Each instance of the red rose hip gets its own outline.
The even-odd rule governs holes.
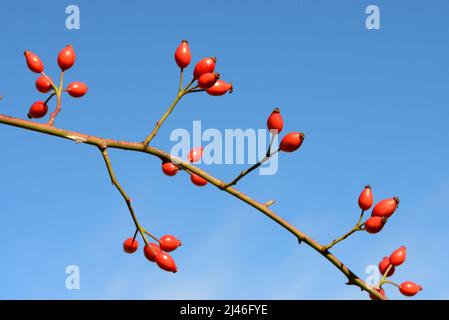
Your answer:
[[[197,79],[202,75],[206,73],[213,73],[215,68],[216,61],[216,57],[209,57],[201,60],[195,65],[194,74],[194,79]]]
[[[384,296],[385,296],[385,292],[384,289],[380,288],[376,288],[373,290],[375,290]],[[370,295],[369,295],[371,300],[379,300],[379,298],[370,293]]]
[[[191,182],[197,186],[203,186],[207,184],[207,180],[206,180],[198,175],[197,175],[193,173],[191,175]]]
[[[399,289],[402,294],[406,296],[413,296],[417,294],[418,292],[422,290],[422,287],[419,285],[415,283],[410,281],[405,281],[407,282],[404,282],[400,285]]]
[[[172,176],[176,175],[179,170],[179,168],[171,162],[166,162],[162,164],[162,170],[164,174],[168,176]]]
[[[76,55],[74,50],[72,46],[71,45],[67,45],[66,47],[62,49],[58,55],[57,61],[59,66],[62,71],[64,71],[70,68],[74,65],[76,59]]]
[[[285,135],[281,141],[279,148],[281,151],[288,152],[293,152],[297,150],[302,144],[304,140],[304,134],[301,132],[290,132],[292,133],[288,133],[286,136]]]
[[[232,94],[233,88],[232,84],[219,79],[219,80],[216,81],[213,86],[206,90],[206,91],[209,95],[216,96],[221,96],[228,92]]]
[[[198,78],[198,86],[203,89],[208,89],[214,85],[219,78],[220,77],[218,73],[205,73]]]
[[[391,277],[394,273],[395,271],[395,267],[393,266],[391,264],[390,261],[389,257],[384,257],[378,266],[381,274],[384,275],[389,267],[391,265],[391,268],[390,269],[387,275],[387,277]]]
[[[156,256],[156,262],[159,267],[164,270],[170,272],[176,273],[177,271],[177,267],[174,260],[173,259],[168,253],[162,252]]]
[[[43,72],[44,68],[43,62],[41,60],[37,55],[27,50],[27,51],[24,52],[24,54],[26,58],[27,65],[30,70],[36,73],[40,73]]]
[[[364,227],[367,232],[372,234],[377,233],[381,231],[385,224],[385,222],[384,218],[380,217],[371,217],[366,220]]]
[[[389,218],[395,211],[396,210],[399,203],[399,199],[398,197],[394,197],[394,198],[385,199],[377,203],[373,208],[371,216],[376,216]]]
[[[145,245],[144,250],[144,255],[149,261],[154,262],[156,261],[156,257],[163,252],[161,251],[160,247],[157,244],[153,243],[148,244],[150,245]]]
[[[163,251],[170,252],[176,249],[180,246],[181,246],[181,241],[179,240],[175,237],[171,235],[165,235],[159,239],[159,245],[160,247]]]
[[[368,184],[361,193],[358,200],[359,207],[363,210],[367,210],[370,209],[373,204],[373,196],[371,187]]]
[[[204,148],[201,145],[200,147],[196,147],[190,150],[188,158],[190,163],[198,162],[201,158],[202,157]]]
[[[404,246],[402,246],[396,250],[391,254],[389,258],[390,262],[393,266],[398,266],[402,264],[406,259],[406,247]]]
[[[47,113],[48,109],[47,103],[46,105],[43,101],[39,101],[34,103],[33,103],[31,107],[27,116],[31,119],[34,118],[40,118],[44,117]]]
[[[175,60],[179,68],[183,69],[187,67],[190,64],[191,60],[191,54],[189,46],[187,41],[183,39],[181,43],[178,47],[175,52]]]
[[[88,89],[87,85],[85,83],[81,82],[73,82],[69,84],[67,88],[67,91],[71,96],[76,98],[84,96],[87,93]]]
[[[135,252],[138,248],[138,242],[136,239],[132,238],[129,238],[125,240],[123,244],[123,248],[126,253],[130,253],[130,254]]]
[[[35,83],[36,88],[39,92],[43,93],[47,93],[52,89],[52,85],[50,81],[45,77],[43,76],[39,76],[41,77],[38,77]]]
[[[283,127],[283,119],[281,115],[280,110],[279,108],[275,108],[270,115],[267,120],[267,126],[269,131],[273,134],[278,134],[282,131]]]

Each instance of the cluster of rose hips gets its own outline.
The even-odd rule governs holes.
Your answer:
[[[378,286],[377,291],[384,295],[385,291],[382,287],[383,283],[389,283],[398,287],[401,293],[407,296],[414,296],[423,288],[412,281],[403,282],[401,285],[397,285],[390,281],[385,282],[385,279],[393,275],[396,267],[404,263],[406,256],[406,246],[402,246],[396,250],[388,257],[384,257],[379,264],[379,270],[383,277]],[[375,205],[371,213],[371,217],[366,220],[363,225],[365,230],[369,233],[373,234],[381,231],[387,221],[397,209],[399,202],[399,197],[394,197],[382,200]],[[364,211],[368,210],[372,207],[374,200],[371,187],[368,184],[361,193],[358,200],[359,207]],[[376,300],[377,298],[370,294],[371,299]]]
[[[145,256],[149,261],[154,262],[162,269],[166,271],[176,273],[177,271],[177,267],[174,260],[168,253],[173,251],[181,246],[181,241],[175,237],[171,235],[165,235],[159,239],[158,243],[151,242],[147,245],[145,245],[143,251]],[[137,251],[139,245],[136,237],[137,231],[135,237],[126,239],[123,244],[123,248],[125,252],[131,254]]]
[[[297,150],[301,146],[303,142],[305,137],[302,132],[290,132],[283,137],[279,146],[279,151],[289,152],[293,152]],[[275,108],[270,115],[267,120],[267,127],[271,134],[276,135],[282,131],[284,124],[279,108]]]
[[[220,75],[218,73],[214,72],[217,59],[214,57],[207,57],[199,61],[195,66],[193,73],[193,79],[191,83],[192,85],[196,80],[198,84],[189,91],[204,91],[213,96],[219,96],[223,95],[227,92],[232,92],[233,88],[231,83],[228,83],[220,79]],[[182,40],[181,44],[177,48],[174,55],[176,63],[182,71],[191,63],[191,54],[188,42],[186,40]]]
[[[399,202],[399,197],[393,197],[382,200],[375,205],[371,213],[371,217],[366,220],[364,224],[364,228],[367,232],[372,234],[380,232],[383,228],[387,221],[397,209]],[[358,200],[359,207],[364,211],[369,210],[373,204],[373,195],[371,187],[368,184],[361,193]]]
[[[167,161],[162,163],[162,170],[164,174],[168,176],[175,176],[180,169],[180,167],[175,164],[171,162]],[[199,161],[202,157],[204,149],[201,145],[200,147],[196,147],[190,150],[188,157],[188,161],[191,163],[195,163]],[[196,174],[192,172],[190,175],[191,181],[194,185],[199,186],[204,186],[207,184],[207,180]]]
[[[379,270],[383,277],[379,284],[378,288],[375,289],[384,296],[386,291],[382,288],[383,283],[388,283],[398,287],[400,292],[404,295],[410,297],[415,295],[422,290],[421,286],[411,281],[406,281],[398,285],[390,281],[385,281],[385,279],[391,277],[395,272],[395,267],[396,267],[404,263],[406,259],[406,246],[402,246],[396,250],[389,256],[384,257],[378,266]],[[370,298],[374,300],[378,300],[374,295],[370,294]]]
[[[50,120],[49,124],[53,124],[54,118],[60,110],[60,97],[62,92],[66,92],[71,96],[76,98],[84,96],[88,90],[88,88],[84,82],[73,82],[68,85],[66,89],[62,89],[63,73],[74,65],[76,58],[75,51],[71,45],[68,45],[60,51],[57,58],[57,62],[61,70],[61,78],[59,86],[56,85],[51,78],[44,73],[44,65],[41,59],[35,54],[27,50],[24,53],[28,67],[33,72],[41,74],[36,80],[35,85],[38,91],[45,94],[52,91],[49,97],[44,101],[38,101],[32,104],[28,114],[28,118],[42,118],[48,113],[48,103],[55,94],[58,101],[55,113]]]

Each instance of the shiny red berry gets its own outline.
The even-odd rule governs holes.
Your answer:
[[[389,258],[390,262],[393,266],[398,266],[402,264],[406,259],[406,247],[404,246],[402,246],[396,250],[391,254]]]
[[[384,275],[389,267],[391,265],[391,266],[390,270],[387,275],[387,277],[391,277],[394,273],[395,271],[395,267],[393,266],[391,264],[390,261],[389,257],[384,257],[378,266],[381,274]]]
[[[168,176],[172,176],[176,175],[179,170],[179,168],[171,162],[165,162],[163,163],[162,164],[162,169],[163,173],[167,175]]]
[[[130,253],[130,254],[135,252],[138,248],[138,242],[137,240],[132,238],[129,238],[125,240],[123,244],[123,248],[126,253]]]
[[[147,259],[152,262],[155,262],[158,255],[162,253],[161,249],[160,248],[157,244],[153,243],[148,244],[150,245],[145,245],[144,250],[144,254]]]
[[[28,114],[28,118],[32,119],[33,118],[41,118],[45,116],[48,110],[48,106],[43,101],[40,101],[33,103],[32,106],[31,106]]]
[[[168,253],[162,252],[156,256],[156,262],[159,267],[164,270],[170,272],[176,273],[177,271],[177,267],[174,260],[173,259]]]
[[[382,217],[371,217],[366,220],[364,227],[367,232],[372,234],[377,233],[381,231],[385,224],[385,219]]]
[[[57,61],[59,66],[62,71],[64,71],[70,68],[74,65],[76,59],[76,55],[74,50],[72,46],[71,45],[67,45],[66,47],[62,49],[58,55]]]
[[[202,157],[204,148],[201,145],[200,147],[196,147],[190,150],[188,158],[189,162],[194,163],[200,161],[200,160]]]
[[[45,77],[43,76],[39,76],[41,77],[38,77],[35,83],[36,88],[39,92],[43,93],[47,93],[52,89],[52,85],[50,81]]]
[[[175,52],[175,60],[178,66],[182,69],[186,68],[190,63],[191,61],[191,54],[189,46],[187,41],[183,39],[181,43],[178,47]]]
[[[202,75],[206,73],[213,73],[215,68],[216,61],[216,57],[208,57],[210,58],[205,58],[201,60],[195,65],[194,72],[194,79],[197,79]]]
[[[207,93],[213,96],[221,96],[228,92],[231,93],[233,92],[233,88],[232,84],[219,79],[219,80],[216,81],[213,86],[206,90]]]
[[[192,173],[191,176],[191,182],[197,186],[202,186],[206,185],[208,181],[196,174]]]
[[[270,115],[267,120],[267,124],[268,130],[274,134],[278,134],[282,131],[283,127],[283,119],[281,115],[280,110],[279,108],[275,108]]]
[[[279,148],[281,151],[288,152],[293,152],[297,150],[302,144],[304,140],[304,134],[300,132],[290,132],[292,133],[288,133],[286,136],[285,135],[281,141]]]
[[[402,294],[406,296],[413,296],[417,294],[418,292],[422,290],[422,287],[419,285],[415,283],[410,281],[405,281],[407,282],[404,282],[400,285],[399,289]]]
[[[376,216],[389,218],[395,211],[397,208],[399,203],[399,199],[398,197],[394,197],[394,198],[385,199],[377,203],[373,208],[371,216]]]
[[[170,252],[176,249],[180,246],[181,246],[181,241],[179,240],[175,237],[171,235],[165,235],[159,239],[159,245],[160,247],[163,251]]]
[[[87,85],[85,83],[81,82],[73,82],[69,84],[67,88],[67,92],[73,97],[77,97],[76,98],[84,96],[87,93],[88,89]]]
[[[368,184],[361,193],[358,200],[359,207],[363,210],[367,210],[370,209],[373,204],[373,195],[371,187]]]
[[[212,87],[220,77],[218,73],[205,73],[198,78],[198,86],[203,89],[208,89]]]
[[[43,62],[41,60],[37,55],[27,50],[24,53],[28,67],[30,70],[36,73],[40,73],[43,72],[44,68]]]
[[[373,290],[375,290],[384,296],[385,296],[385,292],[384,289],[380,288],[376,288]],[[371,300],[379,300],[379,298],[370,293],[370,295],[369,295]]]

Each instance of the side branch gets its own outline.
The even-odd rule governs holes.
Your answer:
[[[137,218],[134,210],[132,206],[132,201],[126,193],[120,184],[117,179],[110,160],[106,146],[105,148],[100,146],[99,148],[101,152],[107,168],[112,184],[115,186],[122,196],[127,206],[136,228],[141,235],[146,245],[149,245],[148,241],[146,237],[146,233],[151,236],[154,240],[158,241],[158,239],[146,232],[144,228],[140,224]]]
[[[232,187],[224,188],[225,182],[216,178],[195,166],[180,159],[176,159],[177,165],[184,169],[194,173],[205,179],[218,188],[228,193],[253,207],[274,221],[292,234],[299,240],[307,244],[333,264],[341,272],[345,275],[350,285],[356,285],[361,289],[382,300],[387,298],[367,284],[344,265],[341,261],[322,245],[295,227],[279,216],[264,204],[255,200],[243,193]],[[173,160],[170,154],[159,149],[149,146],[145,146],[141,143],[134,142],[120,141],[112,139],[105,139],[76,132],[61,129],[51,126],[30,121],[20,119],[0,114],[0,123],[55,136],[91,145],[97,146],[101,151],[112,180],[126,201],[130,212],[134,213],[131,203],[115,177],[107,152],[105,153],[106,148],[113,148],[146,153],[155,156],[164,161],[171,161]]]

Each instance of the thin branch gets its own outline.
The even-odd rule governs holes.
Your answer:
[[[145,235],[145,230],[141,226],[137,218],[134,210],[132,206],[131,200],[122,187],[118,181],[112,167],[112,165],[108,154],[107,147],[98,146],[101,152],[107,168],[112,184],[115,186],[122,196],[128,208],[136,228],[139,232],[141,234],[142,238],[147,246],[149,245],[148,241]]]
[[[271,144],[270,142],[270,146],[265,157],[261,160],[249,168],[243,171],[233,180],[221,187],[225,189],[229,187],[237,184],[239,180],[240,180],[247,175],[259,167],[264,163],[269,160],[272,156],[279,152],[279,150],[276,151],[271,154],[269,153],[271,148]]]
[[[156,124],[153,130],[152,131],[144,141],[143,143],[144,147],[147,147],[154,137],[155,137],[163,123],[174,109],[179,101],[182,97],[184,93],[184,91],[180,89],[175,99],[168,109],[162,117]]]
[[[342,236],[334,240],[326,246],[325,247],[327,250],[331,248],[338,243],[344,240],[350,236],[355,232],[364,230],[363,228],[364,224],[361,223],[364,214],[364,210],[362,210],[359,219],[353,228],[348,232]]]
[[[48,122],[48,125],[52,126],[57,116],[61,110],[61,93],[63,84],[64,72],[65,71],[61,71],[59,88],[56,88],[55,91],[57,99],[57,105],[54,111],[51,113],[50,118]],[[55,87],[54,83],[53,86]]]
[[[166,152],[151,146],[145,146],[141,143],[135,142],[120,141],[112,139],[105,139],[76,132],[61,129],[27,120],[24,120],[4,115],[0,115],[0,123],[34,131],[95,146],[102,148],[113,148],[146,153],[155,156],[164,161],[176,161],[177,165],[184,169],[194,173],[205,179],[210,183],[244,202],[258,210],[288,231],[298,239],[298,241],[304,242],[333,264],[339,271],[345,275],[350,285],[354,285],[380,299],[384,300],[386,297],[381,294],[376,290],[367,285],[362,279],[357,276],[324,246],[319,243],[280,217],[268,207],[245,194],[232,187],[223,189],[225,183],[193,165],[179,159],[173,160],[170,154]]]

